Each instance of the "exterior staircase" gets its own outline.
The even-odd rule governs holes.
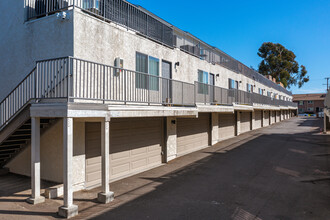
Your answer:
[[[0,146],[0,169],[4,167],[7,164],[28,146],[31,142],[31,120],[28,116],[25,121],[21,121],[18,125],[14,120],[7,128],[0,132]],[[40,119],[40,129],[41,135],[49,128],[55,123],[56,119]],[[18,126],[16,129],[11,129],[11,128]]]

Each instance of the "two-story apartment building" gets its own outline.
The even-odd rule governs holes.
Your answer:
[[[320,112],[323,112],[324,106],[324,102],[326,94],[324,93],[319,93],[315,94],[294,94],[293,97],[293,102],[297,103],[298,107],[298,113],[303,114],[303,113],[316,114]]]
[[[78,207],[73,204],[73,191],[103,186],[97,200],[106,204],[114,198],[114,193],[110,191],[109,183],[155,167],[181,156],[215,144],[222,140],[290,118],[297,110],[296,104],[292,102],[292,94],[280,85],[254,71],[217,48],[213,47],[194,36],[170,24],[143,8],[122,0],[27,0],[23,1],[1,0],[0,5],[3,10],[0,21],[2,29],[1,33],[0,78],[0,165],[14,173],[31,176],[32,195],[28,201],[33,204],[41,203],[45,199],[40,193],[40,179],[63,183],[64,205],[58,209],[61,216],[72,217],[78,213]]]

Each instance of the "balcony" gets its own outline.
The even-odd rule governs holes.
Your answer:
[[[195,82],[195,84],[154,76],[130,70],[123,69],[71,57],[67,57],[48,60],[38,61],[34,70],[0,103],[0,130],[18,113],[30,103],[56,99],[56,101],[75,103],[87,103],[113,105],[120,105],[173,106],[179,106],[194,107],[198,104],[211,105],[231,105],[235,104],[246,105],[263,105],[276,106],[297,107],[296,103],[279,100],[253,93],[249,93],[242,91],[222,88],[215,86]]]

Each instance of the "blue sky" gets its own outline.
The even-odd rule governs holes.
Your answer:
[[[146,0],[128,0],[134,4],[138,4],[154,13],[179,28],[189,32],[206,42],[217,47],[247,65],[257,68],[261,60],[256,53],[263,42],[273,42],[280,43],[294,52],[300,65],[305,65],[309,73],[310,81],[300,89],[293,87],[290,90],[294,93],[312,93],[325,92],[326,86],[322,85],[326,83],[324,77],[330,77],[330,0],[277,0],[273,1],[257,0],[233,0],[229,1],[219,0],[207,0],[202,1],[192,0],[168,0],[164,1]]]

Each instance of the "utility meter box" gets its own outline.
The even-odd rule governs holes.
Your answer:
[[[123,67],[123,61],[124,63],[123,59],[122,59],[119,57],[118,56],[115,60],[114,66],[116,67],[115,73],[117,77],[122,71]]]

